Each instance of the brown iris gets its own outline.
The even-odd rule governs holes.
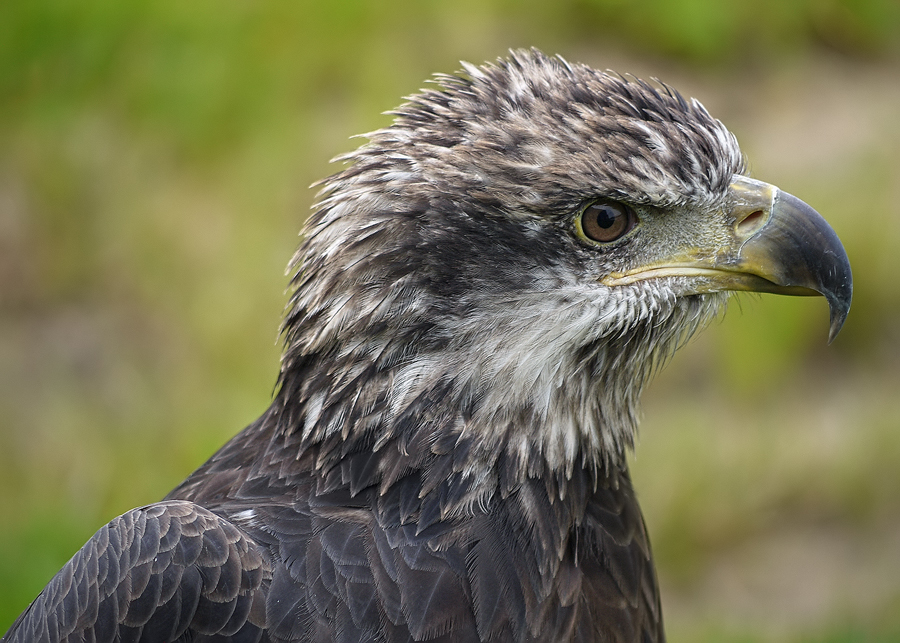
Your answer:
[[[585,237],[593,242],[606,243],[617,240],[632,229],[637,221],[633,211],[625,205],[614,201],[598,201],[587,206],[583,211],[580,218],[581,229]]]

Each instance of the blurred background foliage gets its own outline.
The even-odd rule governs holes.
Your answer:
[[[431,73],[496,58],[512,47],[534,46],[576,61],[663,80],[700,99],[738,134],[756,175],[799,195],[828,217],[846,244],[856,278],[855,304],[842,335],[826,348],[827,308],[823,300],[741,296],[724,319],[683,350],[649,391],[634,473],[656,549],[672,641],[899,641],[900,631],[900,283],[895,272],[900,233],[900,4],[894,0],[544,0],[229,1],[7,0],[0,4],[0,516],[0,632],[5,629],[68,557],[104,522],[126,510],[158,499],[268,405],[278,366],[277,324],[285,301],[285,269],[313,195],[308,184],[332,171],[326,160],[359,144],[348,137],[389,123],[383,112],[420,87]]]

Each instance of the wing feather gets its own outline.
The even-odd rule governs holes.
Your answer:
[[[105,525],[76,553],[3,637],[4,643],[40,641],[147,641],[178,640],[188,633],[229,636],[242,630],[259,632],[266,623],[250,618],[254,596],[264,590],[266,563],[256,545],[236,526],[196,504],[180,501],[167,501],[131,511]]]

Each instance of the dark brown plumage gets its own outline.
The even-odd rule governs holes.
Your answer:
[[[653,371],[736,290],[825,295],[832,306],[832,336],[850,308],[850,267],[834,233],[810,207],[769,185],[742,176],[744,163],[733,136],[700,106],[669,89],[599,72],[531,51],[455,76],[438,76],[439,87],[414,96],[396,112],[396,122],[344,159],[350,165],[327,181],[295,262],[294,292],[284,327],[285,348],[277,395],[271,407],[159,503],[129,512],[100,530],[71,560],[13,626],[2,641],[663,641],[663,625],[649,542],[623,458],[633,439],[639,393]]]

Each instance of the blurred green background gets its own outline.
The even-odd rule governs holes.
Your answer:
[[[277,327],[286,297],[284,272],[314,193],[307,185],[333,171],[326,160],[359,144],[348,137],[389,123],[382,113],[419,88],[430,74],[496,58],[512,47],[536,46],[574,61],[663,80],[701,100],[738,135],[756,176],[802,197],[834,224],[851,257],[856,285],[853,309],[838,341],[826,347],[827,305],[821,299],[742,297],[733,301],[729,314],[682,351],[649,391],[634,473],[657,555],[671,641],[900,641],[900,278],[900,4],[895,0],[590,0],[568,1],[438,0],[281,2],[239,1],[6,0],[0,4],[0,516],[0,633],[95,529],[120,512],[157,500],[269,404],[278,366]]]

